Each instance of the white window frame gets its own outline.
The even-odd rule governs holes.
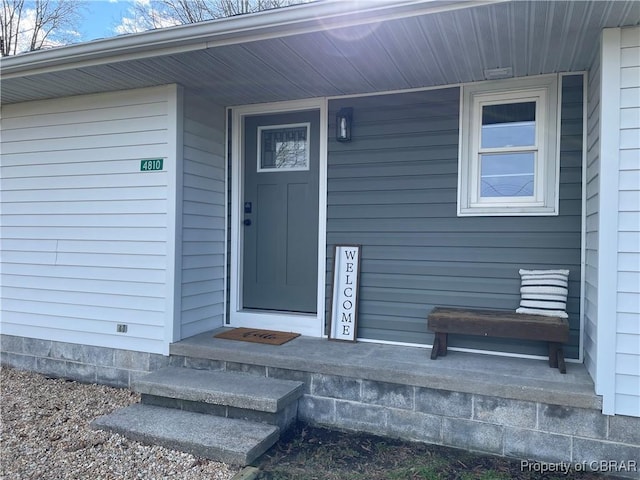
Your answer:
[[[462,86],[461,105],[460,144],[458,184],[458,216],[494,216],[559,215],[559,182],[560,96],[558,90],[558,75],[543,76],[478,83]],[[536,133],[534,146],[481,149],[480,144],[482,125],[482,106],[489,105],[528,102],[536,102]],[[534,190],[532,196],[494,197],[481,197],[480,182],[480,154],[485,153],[516,153],[518,152],[534,152]]]

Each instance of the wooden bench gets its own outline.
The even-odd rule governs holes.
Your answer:
[[[544,341],[549,342],[549,363],[550,367],[559,369],[562,374],[566,373],[566,369],[562,345],[568,341],[569,333],[568,321],[564,318],[538,315],[520,314],[514,312],[494,310],[479,310],[435,307],[428,316],[428,328],[436,334],[431,354],[431,359],[436,359],[438,355],[445,356],[447,352],[447,338],[449,333]]]

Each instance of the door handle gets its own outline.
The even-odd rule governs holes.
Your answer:
[[[252,222],[251,223],[251,219],[245,219],[243,222],[244,225],[246,226],[250,226]]]

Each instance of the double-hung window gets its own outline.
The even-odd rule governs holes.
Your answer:
[[[556,75],[541,77],[485,83],[463,87],[462,122],[461,121],[458,203],[458,215],[471,215],[558,215],[558,100]]]

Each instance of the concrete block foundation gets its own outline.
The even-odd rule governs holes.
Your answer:
[[[280,356],[249,351],[240,353],[230,347],[206,350],[201,346],[179,345],[170,357],[113,349],[73,345],[4,335],[1,339],[2,364],[48,375],[129,388],[134,380],[151,371],[168,366],[198,369],[240,372],[251,375],[304,382],[303,395],[297,402],[297,419],[311,424],[460,448],[524,460],[568,465],[575,469],[593,470],[625,478],[640,479],[640,418],[602,415],[597,397],[581,389],[577,395],[550,390],[549,395],[532,388],[533,395],[524,394],[522,389],[498,384],[492,394],[490,385],[473,383],[456,377],[448,381],[431,373],[422,376],[413,370],[390,372],[375,367],[370,360],[363,366],[340,359],[340,366],[332,366],[324,355],[310,361],[308,345],[300,347],[300,359],[287,351]],[[318,341],[319,348],[336,348],[334,343]],[[430,360],[410,358],[416,364]]]
[[[170,357],[154,354],[103,347],[91,346],[5,335],[0,335],[0,349],[2,353],[2,365],[24,370],[34,371],[50,377],[71,379],[85,383],[97,383],[120,388],[129,388],[133,380],[151,371],[167,366],[170,362]]]

